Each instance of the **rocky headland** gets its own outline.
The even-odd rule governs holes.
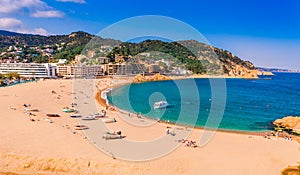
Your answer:
[[[276,129],[281,129],[297,135],[300,135],[300,117],[298,116],[289,116],[285,117],[281,119],[277,119],[272,123],[275,125]]]

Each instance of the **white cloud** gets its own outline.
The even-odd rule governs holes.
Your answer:
[[[64,2],[70,2],[83,4],[87,2],[84,0],[57,0],[55,1]]]
[[[0,0],[0,4],[1,8],[0,9],[0,13],[13,13],[23,9],[41,9],[50,8],[46,3],[40,0]]]
[[[29,33],[36,34],[45,35],[49,35],[48,31],[46,29],[42,28],[38,28],[34,29],[31,33],[29,30]]]
[[[0,29],[2,30],[6,30],[20,33],[33,34],[45,35],[49,35],[49,34],[46,29],[40,28],[31,29],[27,29],[23,22],[20,20],[13,18],[0,18]]]
[[[65,14],[63,12],[55,10],[49,10],[47,11],[37,11],[31,15],[34,17],[39,18],[60,18],[64,16]]]
[[[48,31],[46,29],[40,28],[36,28],[32,30],[26,29],[21,29],[23,28],[15,30],[13,31],[15,32],[27,34],[32,34],[45,35],[43,36],[49,35]]]
[[[13,30],[19,28],[21,28],[23,25],[22,21],[19,20],[14,18],[0,18],[0,28],[4,30]]]
[[[23,12],[28,13],[28,11],[32,14],[30,15],[37,18],[41,17],[42,18],[60,18],[64,16],[64,13],[60,11],[55,10],[54,8],[47,5],[47,3],[46,3],[41,0],[0,0],[0,14],[13,14],[17,13],[18,14]],[[83,0],[78,0],[81,1]]]

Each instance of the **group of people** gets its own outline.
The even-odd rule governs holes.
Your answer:
[[[280,137],[285,139],[286,140],[291,140],[292,142],[292,137],[288,134],[282,131],[278,131],[274,132],[273,131],[271,132],[266,132],[263,136],[264,138],[271,139],[272,136],[278,138]]]
[[[167,127],[166,130],[166,135],[176,136],[175,135],[177,134],[175,132],[171,130],[171,127]]]
[[[142,117],[141,113],[136,113],[136,117],[139,119],[142,119]],[[128,115],[131,119],[133,115],[134,114],[129,113],[128,112]]]
[[[196,148],[197,146],[196,141],[189,140],[183,139],[182,139],[178,141],[184,144],[185,144],[186,147],[191,147]]]

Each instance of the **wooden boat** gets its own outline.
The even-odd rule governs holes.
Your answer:
[[[58,114],[46,114],[46,116],[51,117],[60,117],[60,115]]]

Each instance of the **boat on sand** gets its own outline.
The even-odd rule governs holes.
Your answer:
[[[59,114],[55,114],[50,113],[46,114],[46,116],[51,117],[60,117],[60,115]]]
[[[65,108],[64,107],[63,112],[68,113],[75,112],[75,110],[73,109]]]
[[[81,114],[71,114],[70,117],[73,118],[80,118],[81,116]]]
[[[84,120],[94,120],[96,118],[93,116],[85,116],[81,119]]]
[[[79,125],[75,125],[73,129],[76,130],[84,130],[89,128],[87,126],[82,124],[77,124]]]
[[[31,108],[25,107],[25,109],[24,107],[25,111],[36,112],[40,111],[39,110],[35,108]]]

